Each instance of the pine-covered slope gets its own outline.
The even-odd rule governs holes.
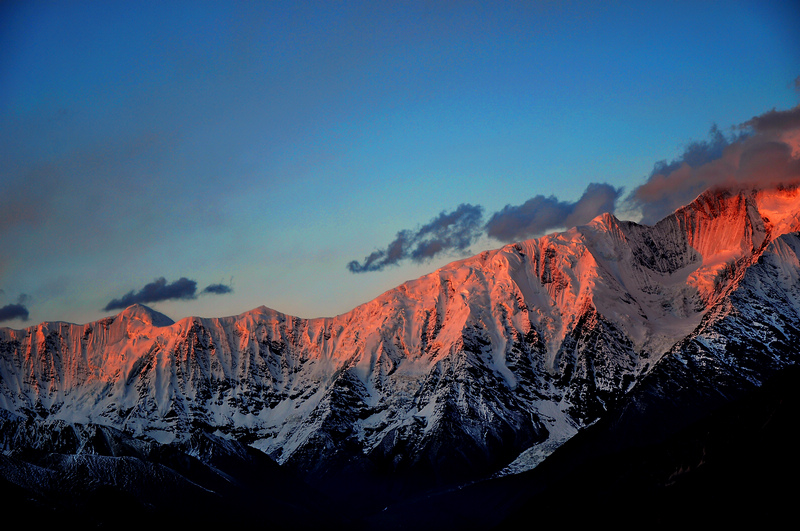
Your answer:
[[[457,262],[400,286],[345,314],[331,318],[302,320],[262,307],[232,318],[187,318],[177,322],[140,305],[91,324],[44,323],[24,330],[0,329],[0,407],[27,418],[106,426],[166,443],[184,441],[200,430],[240,440],[316,479],[341,473],[426,472],[446,482],[477,477],[513,462],[508,471],[526,470],[580,430],[596,421],[648,378],[655,378],[666,364],[689,363],[723,368],[719,378],[757,382],[777,368],[798,361],[790,335],[798,327],[797,259],[800,195],[796,190],[708,192],[652,227],[619,221],[608,213],[579,228],[507,246]],[[747,322],[749,333],[738,327],[737,322]],[[713,361],[702,357],[713,350]]]

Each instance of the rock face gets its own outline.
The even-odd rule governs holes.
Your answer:
[[[184,442],[203,431],[252,446],[314,480],[343,473],[424,472],[446,482],[477,478],[508,466],[506,473],[531,468],[569,438],[610,411],[667,394],[672,387],[697,386],[705,393],[724,395],[730,390],[756,386],[779,368],[798,362],[800,338],[800,191],[709,191],[652,227],[621,221],[606,213],[585,226],[485,252],[406,283],[338,317],[304,320],[261,307],[235,317],[187,318],[178,322],[138,304],[115,316],[89,324],[45,323],[22,330],[0,329],[0,407],[31,421],[103,426],[163,444]]]

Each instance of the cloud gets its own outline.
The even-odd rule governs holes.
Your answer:
[[[554,196],[538,195],[517,206],[507,205],[501,210],[492,215],[486,225],[487,235],[503,242],[511,242],[535,236],[557,228],[577,226],[588,222],[596,216],[606,212],[614,212],[616,201],[623,191],[605,183],[590,183],[580,199],[574,202],[560,201]]]
[[[216,294],[228,294],[233,292],[233,288],[230,286],[221,283],[219,284],[212,284],[206,287],[201,293]]]
[[[8,304],[0,308],[0,322],[14,319],[27,320],[29,317],[28,309],[22,304]]]
[[[103,310],[107,311],[117,309],[124,309],[136,303],[146,304],[170,300],[192,300],[197,298],[197,282],[184,277],[168,284],[164,277],[160,277],[137,292],[132,290],[118,299],[111,300]],[[232,286],[220,283],[218,284],[211,284],[202,290],[201,294],[228,294],[233,292]]]
[[[640,210],[643,224],[652,224],[692,201],[706,189],[718,187],[770,187],[800,185],[800,105],[791,109],[780,111],[774,109],[735,126],[727,136],[715,125],[711,127],[707,140],[690,142],[678,158],[670,162],[663,160],[656,163],[646,182],[633,190],[624,201],[626,210]],[[437,218],[416,231],[403,230],[385,249],[376,250],[361,262],[351,261],[347,267],[353,273],[377,271],[406,259],[421,262],[444,252],[463,251],[483,234],[505,243],[537,236],[552,230],[580,225],[605,212],[614,213],[623,191],[606,183],[590,183],[577,202],[561,201],[557,197],[538,195],[519,205],[508,205],[493,214],[485,225],[480,227],[482,207],[463,204],[451,213],[442,212]],[[800,88],[799,77],[793,82]]]
[[[727,138],[715,127],[710,131],[709,140],[690,144],[679,158],[668,164],[662,161],[656,164],[646,183],[636,188],[627,199],[635,208],[639,208],[642,214],[641,223],[653,224],[692,200],[706,189],[720,187],[759,187],[792,186],[800,183],[800,150],[796,144],[800,127],[800,106],[784,111],[772,110],[753,118],[733,128],[739,132]]]
[[[591,183],[586,189],[582,197],[577,202],[563,202],[553,197],[536,196],[519,206],[507,205],[504,209],[492,215],[491,219],[484,225],[482,221],[483,207],[464,203],[451,213],[443,212],[430,222],[415,231],[405,230],[398,232],[395,239],[384,248],[374,251],[361,262],[351,261],[346,267],[353,273],[378,271],[407,259],[420,263],[444,253],[463,252],[483,234],[505,242],[517,241],[543,233],[551,229],[584,224],[600,214],[614,211],[615,203],[623,191],[607,184]]]
[[[395,239],[384,249],[374,251],[360,263],[355,260],[348,263],[347,267],[353,274],[381,270],[388,266],[395,265],[406,258],[420,264],[440,254],[456,251],[464,251],[482,234],[482,207],[468,204],[461,204],[452,212],[442,212],[435,218],[415,231],[405,230],[398,232]]]
[[[647,224],[655,223],[678,208],[690,202],[707,188],[707,183],[697,177],[697,169],[722,158],[724,151],[731,143],[714,124],[710,130],[708,140],[692,142],[685,147],[682,155],[670,162],[664,160],[656,162],[646,183],[636,188],[627,199],[642,211],[641,222]]]
[[[151,303],[169,300],[190,300],[196,298],[197,283],[184,277],[168,284],[165,278],[161,277],[146,285],[136,293],[132,290],[120,298],[111,300],[103,310],[106,311],[117,309],[124,309],[136,303]]]
[[[800,104],[792,109],[784,111],[778,111],[774,109],[759,116],[754,117],[740,125],[740,128],[751,128],[757,132],[782,131],[799,128],[800,126]],[[800,77],[795,82],[800,81]]]
[[[678,169],[684,164],[686,164],[691,167],[698,167],[721,157],[724,150],[730,143],[715,123],[711,128],[708,135],[708,140],[700,141],[693,141],[686,146],[681,156],[669,163],[664,160],[656,162],[650,176],[658,174],[668,174]]]

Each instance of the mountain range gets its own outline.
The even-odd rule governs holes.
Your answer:
[[[790,374],[800,357],[800,192],[797,188],[708,190],[652,227],[601,215],[586,225],[484,252],[403,284],[345,314],[330,318],[300,319],[263,307],[223,319],[191,317],[176,322],[149,307],[134,305],[115,316],[82,325],[51,321],[20,330],[0,327],[0,462],[4,499],[58,518],[66,514],[108,525],[133,508],[159,515],[160,521],[256,522],[266,513],[275,524],[420,528],[460,516],[464,526],[511,526],[535,495],[553,496],[546,477],[569,477],[602,490],[580,473],[577,463],[598,467],[600,456],[630,456],[644,448],[665,450],[672,441],[750,396],[769,380]],[[669,470],[664,485],[699,465],[650,458]]]

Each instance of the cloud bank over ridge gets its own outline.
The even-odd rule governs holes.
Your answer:
[[[656,164],[647,181],[632,191],[627,200],[642,213],[641,223],[652,224],[689,202],[705,189],[728,187],[736,188],[790,186],[800,184],[800,105],[781,112],[774,109],[734,127],[730,137],[725,137],[716,127],[712,128],[708,140],[689,144],[680,158],[668,163],[662,161]]]
[[[728,136],[715,125],[711,128],[707,139],[688,144],[676,160],[656,162],[646,181],[623,198],[623,190],[606,183],[590,183],[577,201],[572,202],[559,200],[555,195],[537,195],[518,205],[508,204],[483,222],[483,206],[463,204],[451,212],[444,212],[417,230],[403,230],[383,249],[376,250],[361,261],[353,260],[346,265],[351,273],[379,271],[407,259],[420,263],[440,255],[463,253],[484,234],[502,243],[508,243],[542,235],[549,231],[581,225],[606,212],[614,214],[620,205],[630,212],[638,211],[641,215],[640,224],[653,224],[691,201],[706,189],[724,187],[748,187],[763,188],[800,185],[800,105],[783,111],[773,109],[733,127]],[[800,76],[794,82],[800,88]]]

